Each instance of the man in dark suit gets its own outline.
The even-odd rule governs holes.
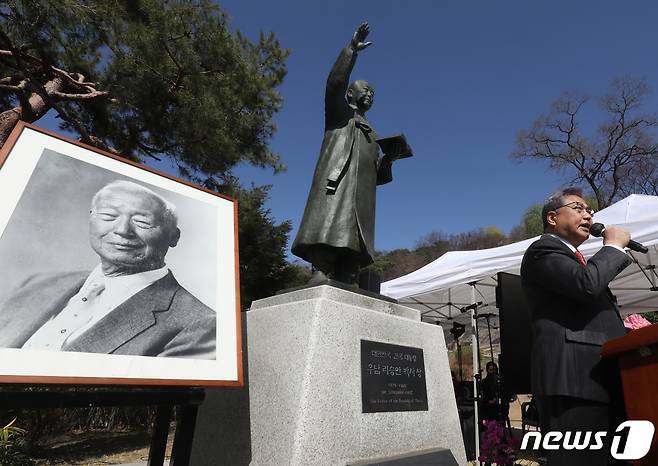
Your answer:
[[[42,274],[29,278],[0,307],[0,347],[149,356],[180,357],[198,359],[215,359],[216,345],[216,313],[182,287],[164,263],[168,248],[177,246],[180,235],[175,207],[166,200],[146,187],[127,181],[115,181],[98,190],[92,201],[89,222],[90,246],[99,255],[100,263],[93,271],[56,274]]]
[[[623,249],[630,239],[629,233],[618,227],[608,226],[603,233],[603,247],[586,262],[577,248],[588,238],[593,214],[579,188],[569,188],[552,195],[541,209],[545,233],[527,249],[522,262],[521,271],[522,285],[530,305],[533,336],[532,363],[532,391],[538,407],[543,432],[554,431],[613,431],[623,416],[620,382],[615,364],[600,358],[603,342],[626,334],[615,300],[607,285],[632,261]],[[604,465],[610,461],[609,446],[599,450],[546,450],[549,465]]]

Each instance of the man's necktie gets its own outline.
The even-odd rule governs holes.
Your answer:
[[[371,134],[373,130],[372,129],[365,121],[365,120],[356,119],[355,122],[356,127],[360,128],[364,135],[368,141],[369,142],[371,142]]]
[[[586,266],[586,262],[584,257],[582,253],[576,249],[575,254],[579,261],[583,266]]]

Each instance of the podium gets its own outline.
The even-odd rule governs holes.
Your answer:
[[[628,419],[633,420],[648,420],[658,427],[658,397],[656,393],[658,385],[658,324],[631,331],[625,336],[606,342],[603,347],[602,356],[618,359],[624,394],[625,405]],[[658,437],[654,435],[650,451],[646,456],[633,462],[635,466],[653,466],[658,465]]]

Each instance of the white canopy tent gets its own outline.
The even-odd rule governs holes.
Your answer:
[[[438,259],[410,274],[382,283],[381,293],[396,299],[401,303],[421,310],[424,321],[440,323],[454,319],[464,323],[470,321],[470,315],[461,313],[460,309],[481,301],[480,312],[497,313],[495,298],[496,276],[499,271],[518,274],[523,255],[528,246],[538,238],[533,238],[512,244],[484,250],[448,252]],[[629,231],[633,239],[649,247],[649,254],[631,253],[636,263],[628,267],[611,283],[611,287],[618,299],[622,314],[639,313],[658,310],[658,275],[655,268],[658,263],[658,196],[632,195],[594,214],[594,221],[609,225],[621,226]],[[602,239],[590,237],[579,249],[588,258],[602,247]]]

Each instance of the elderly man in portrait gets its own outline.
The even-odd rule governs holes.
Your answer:
[[[26,281],[0,306],[0,347],[52,350],[143,356],[156,356],[201,359],[215,359],[216,345],[216,313],[182,287],[164,263],[169,248],[177,245],[180,236],[175,206],[151,190],[133,182],[115,181],[100,189],[92,199],[89,223],[89,238],[91,247],[99,257],[100,263],[93,271],[35,275]]]

